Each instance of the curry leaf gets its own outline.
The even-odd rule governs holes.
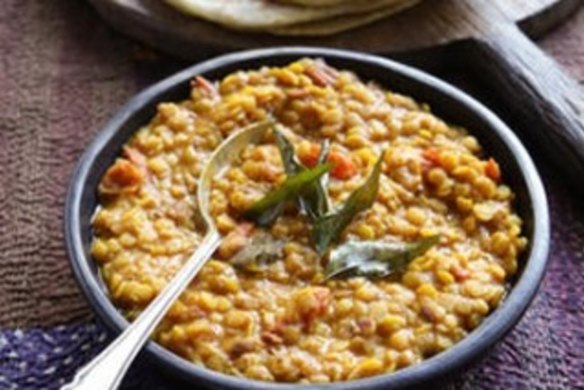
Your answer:
[[[374,167],[372,172],[365,182],[357,189],[353,192],[340,211],[336,213],[322,216],[316,219],[313,229],[313,240],[317,250],[321,255],[333,242],[337,241],[344,230],[351,222],[357,214],[371,207],[375,200],[379,189],[379,181],[381,170],[382,156],[380,156]]]
[[[380,241],[354,241],[348,242],[331,251],[328,264],[325,270],[325,279],[343,276],[354,276],[383,277],[400,272],[404,271],[408,264],[416,258],[422,255],[439,241],[439,236],[436,235],[411,243]]]
[[[247,245],[234,256],[230,262],[235,266],[250,272],[262,272],[268,264],[282,258],[283,254],[284,241],[276,239],[271,235],[263,231],[259,231],[252,236]]]
[[[292,175],[297,173],[302,170],[302,166],[296,161],[295,156],[294,148],[292,145],[282,133],[282,132],[277,129],[275,129],[274,133],[284,167],[285,171],[287,175]]]
[[[328,176],[324,175],[314,184],[312,188],[309,188],[309,194],[307,194],[302,198],[308,205],[304,204],[304,208],[313,221],[327,213],[330,208],[330,201],[325,189]],[[323,164],[327,161],[329,153],[329,142],[327,138],[321,143],[320,154],[317,164]]]
[[[328,172],[332,167],[328,164],[320,164],[313,168],[304,170],[294,175],[288,176],[286,180],[277,188],[269,192],[261,199],[255,203],[243,213],[243,217],[252,221],[261,226],[268,226],[272,224],[284,210],[286,202],[293,200],[313,183],[319,180],[321,176]]]
[[[304,189],[298,198],[298,202],[300,207],[313,221],[328,212],[328,201],[326,192],[324,189],[322,179],[312,183],[311,185]],[[276,129],[275,132],[276,141],[280,152],[284,167],[287,175],[297,174],[306,168],[296,161],[295,157],[294,148],[282,133]],[[323,141],[318,162],[320,164],[324,163],[328,156],[328,141]]]

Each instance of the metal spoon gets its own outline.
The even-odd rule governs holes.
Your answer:
[[[117,388],[136,355],[149,338],[151,333],[176,299],[196,275],[220,244],[222,239],[208,210],[211,181],[235,157],[248,145],[260,141],[262,137],[273,125],[269,120],[245,128],[233,134],[222,143],[211,156],[201,175],[197,195],[197,200],[200,214],[207,227],[207,233],[198,247],[179,271],[163,290],[148,306],[134,322],[121,334],[101,353],[77,373],[72,382],[63,386],[60,390],[112,390]]]

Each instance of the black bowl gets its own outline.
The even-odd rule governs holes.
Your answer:
[[[397,389],[417,387],[456,373],[481,356],[510,330],[519,320],[534,297],[544,273],[549,250],[550,230],[547,201],[540,178],[528,153],[510,129],[488,109],[461,91],[423,72],[380,57],[353,52],[318,48],[272,48],[225,55],[188,68],[150,87],[129,101],[105,126],[83,155],[72,178],[65,209],[65,235],[72,268],[82,290],[98,316],[117,335],[129,324],[108,298],[106,288],[90,255],[91,230],[90,219],[96,206],[96,189],[102,174],[120,152],[121,147],[134,132],[152,118],[158,102],[183,100],[189,95],[189,80],[199,74],[211,79],[217,79],[233,71],[260,67],[266,65],[283,65],[305,56],[324,58],[332,66],[353,71],[365,80],[373,80],[383,86],[429,104],[438,116],[448,121],[465,127],[478,138],[487,153],[499,161],[506,181],[517,194],[516,209],[524,222],[524,233],[529,241],[529,246],[522,256],[520,269],[512,284],[512,289],[500,307],[488,316],[478,328],[450,349],[420,363],[393,373],[354,381],[323,385],[304,385],[282,384],[254,381],[221,374],[195,365],[150,341],[145,348],[145,354],[161,367],[193,384],[225,389],[297,389],[301,388],[354,389]]]

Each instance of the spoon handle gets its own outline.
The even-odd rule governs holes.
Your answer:
[[[136,320],[113,342],[101,353],[77,373],[72,382],[63,386],[60,390],[113,390],[117,388],[134,358],[149,338],[151,333],[176,299],[196,275],[220,244],[221,238],[219,234],[215,229],[211,229],[193,254],[165,288],[148,306]]]

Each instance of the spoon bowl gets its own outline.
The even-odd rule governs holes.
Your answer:
[[[261,140],[266,131],[274,126],[273,121],[267,120],[247,127],[230,135],[212,154],[209,160],[202,171],[199,181],[197,196],[198,210],[208,229],[215,229],[215,224],[209,212],[208,207],[212,182],[213,178],[220,174],[224,167],[230,163],[234,157],[239,155],[247,145],[256,143]]]

